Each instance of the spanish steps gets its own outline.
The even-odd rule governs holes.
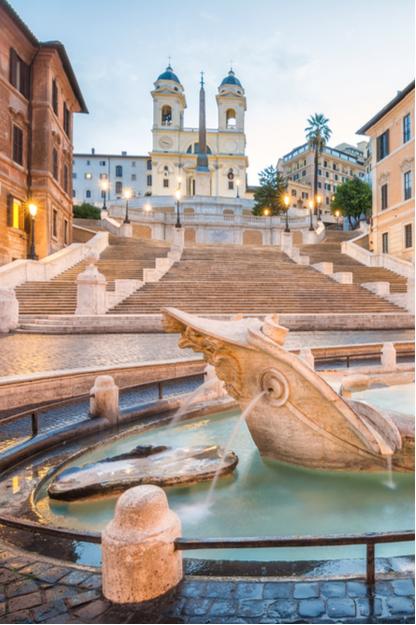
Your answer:
[[[236,313],[261,314],[273,312],[290,313],[313,313],[336,312],[352,313],[379,312],[404,312],[399,308],[356,284],[341,285],[309,266],[296,264],[278,249],[270,246],[253,247],[214,245],[195,245],[185,249],[181,258],[159,282],[146,284],[112,309],[109,313],[130,314],[144,314],[157,313],[165,306],[173,306],[189,312],[203,314],[232,314]],[[377,279],[370,268],[368,281]],[[396,281],[396,275],[392,274],[392,280]],[[336,250],[341,245],[337,241]]]
[[[347,232],[327,230],[326,238],[318,244],[300,246],[301,255],[309,256],[311,265],[316,263],[325,262],[333,262],[333,272],[351,272],[353,275],[353,283],[359,285],[363,283],[378,281],[390,282],[390,293],[402,293],[406,292],[407,288],[406,278],[384,268],[368,267],[364,265],[347,255],[341,252],[341,243],[355,235]]]
[[[155,257],[165,257],[169,250],[169,246],[162,242],[151,241],[143,239],[123,239],[109,235],[109,246],[103,251],[96,263],[98,270],[105,275],[108,282],[107,289],[114,290],[114,279],[128,279],[143,280],[143,268],[155,268]],[[76,307],[76,296],[77,290],[76,281],[77,275],[86,269],[88,261],[84,260],[65,271],[50,281],[38,282],[27,282],[20,286],[16,287],[16,294],[19,301],[19,308],[20,314],[32,316],[50,314],[74,314]]]

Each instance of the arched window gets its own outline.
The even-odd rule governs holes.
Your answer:
[[[122,167],[121,165],[117,165],[115,169],[116,177],[122,177],[123,173],[122,172]]]
[[[236,113],[234,109],[228,109],[226,112],[226,128],[235,128],[236,126]]]
[[[171,125],[172,121],[172,110],[171,106],[167,105],[162,106],[161,117],[161,122],[162,126],[167,126]]]
[[[122,196],[123,186],[121,181],[117,181],[115,187],[115,191],[117,196]]]

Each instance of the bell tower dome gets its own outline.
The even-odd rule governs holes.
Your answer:
[[[153,100],[153,129],[164,130],[170,129],[179,130],[183,129],[184,118],[184,110],[186,107],[186,101],[184,93],[184,89],[178,77],[169,63],[165,71],[161,73],[155,82],[153,91],[151,93]]]
[[[244,89],[240,81],[231,67],[228,74],[222,81],[218,88],[218,93],[216,97],[218,109],[218,129],[221,130],[244,132],[244,120],[246,108],[246,101]]]

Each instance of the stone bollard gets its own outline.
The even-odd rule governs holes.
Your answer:
[[[0,288],[0,333],[7,333],[17,328],[19,317],[19,303],[15,294],[14,289]]]
[[[314,356],[311,349],[309,348],[302,348],[299,352],[299,356],[302,361],[304,361],[313,371],[315,368],[315,361]]]
[[[103,417],[113,423],[117,423],[119,416],[119,387],[114,383],[114,379],[108,375],[103,375],[97,377],[93,386],[90,391],[90,407],[89,414],[93,417]]]
[[[397,365],[396,350],[392,342],[388,342],[383,344],[381,355],[381,364],[383,368],[390,369],[396,369]]]
[[[95,265],[91,263],[84,272],[80,273],[77,278],[77,305],[75,315],[95,315],[104,314],[107,308],[106,303],[106,279],[104,275],[100,273]]]
[[[120,604],[144,602],[161,596],[176,586],[183,578],[182,556],[180,551],[175,551],[174,540],[181,535],[181,523],[179,517],[169,509],[166,493],[159,487],[151,485],[142,485],[130,489],[123,493],[117,501],[114,518],[106,527],[102,534],[102,579],[104,596],[113,602]]]

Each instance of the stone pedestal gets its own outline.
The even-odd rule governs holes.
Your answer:
[[[97,377],[93,386],[90,391],[90,407],[89,412],[91,417],[102,417],[113,423],[117,423],[119,415],[119,389],[110,375],[103,375]]]
[[[396,350],[393,343],[389,342],[384,344],[382,349],[381,358],[381,363],[383,368],[390,369],[395,369],[397,365]]]
[[[286,253],[290,253],[292,249],[293,245],[292,234],[291,232],[284,232],[284,230],[281,234],[281,247],[282,251]]]
[[[102,569],[103,595],[116,604],[137,603],[157,598],[175,587],[183,578],[182,557],[181,552],[175,551],[174,540],[181,535],[181,525],[179,517],[169,509],[166,493],[160,488],[149,484],[128,489],[118,500],[113,520],[107,525],[102,534]]]
[[[132,238],[133,234],[133,227],[131,223],[124,223],[124,222],[120,224],[120,227],[119,236],[125,238]]]
[[[1,288],[0,291],[0,333],[7,333],[16,329],[18,325],[19,309],[19,304],[13,289]]]
[[[106,280],[104,275],[100,273],[95,265],[90,264],[85,271],[78,275],[77,280],[77,305],[75,315],[100,315],[105,313],[107,308],[106,303]]]
[[[211,196],[211,175],[209,171],[198,171],[198,168],[195,172],[195,196]]]

